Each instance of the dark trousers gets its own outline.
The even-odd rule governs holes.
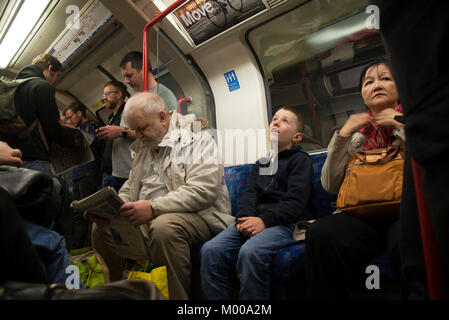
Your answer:
[[[48,283],[48,277],[44,265],[35,248],[31,243],[26,232],[22,219],[9,195],[4,189],[0,188],[0,279],[0,283],[7,281],[15,281],[35,283]]]
[[[429,209],[435,236],[444,261],[442,267],[445,271],[446,280],[449,278],[449,202],[448,190],[449,170],[447,165],[449,152],[449,132],[447,122],[449,118],[449,78],[448,74],[449,62],[442,48],[449,38],[449,3],[445,1],[430,0],[426,1],[407,1],[373,0],[374,4],[378,5],[380,9],[381,25],[380,31],[392,64],[392,71],[399,93],[400,99],[404,109],[407,150],[413,158],[421,167],[422,185]],[[414,258],[411,254],[411,248],[400,254],[410,263]],[[416,206],[416,199],[411,199],[401,204],[409,207]],[[417,211],[412,211],[407,219],[417,219]],[[415,261],[416,268],[421,268],[423,262]],[[420,39],[419,47],[426,50],[417,50],[417,43],[415,39]],[[421,250],[421,245],[415,243],[415,251]],[[419,237],[419,233],[415,227],[415,238]],[[414,58],[409,58],[412,51]],[[432,273],[436,270],[427,270]],[[413,33],[413,37],[407,36]],[[448,282],[445,288],[449,288]]]
[[[318,219],[307,231],[306,236],[305,264],[308,298],[330,300],[350,298],[351,286],[369,275],[364,272],[366,267],[372,259],[388,251],[392,263],[397,269],[399,265],[397,221],[383,221],[365,220],[346,214],[340,213]],[[364,285],[364,280],[360,285]]]
[[[402,274],[404,279],[404,293],[407,299],[426,299],[428,296],[427,290],[425,269],[419,220],[416,198],[415,188],[409,153],[406,151],[404,167],[403,187],[399,223],[399,242]]]
[[[70,249],[77,249],[86,247],[91,246],[91,222],[83,218],[83,212],[74,211],[73,214],[72,235],[72,239]],[[84,198],[98,191],[100,184],[99,175],[95,175],[93,176],[85,176],[80,179],[73,181],[73,193],[72,191],[73,200],[79,200]]]
[[[425,162],[420,163],[422,174],[422,183],[428,206],[438,246],[444,260],[446,275],[446,282],[449,278],[449,234],[448,230],[449,224],[449,174],[448,163],[449,151],[448,151]],[[446,287],[449,288],[449,283],[446,283]]]

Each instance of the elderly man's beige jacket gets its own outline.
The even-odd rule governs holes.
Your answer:
[[[224,178],[224,169],[220,159],[217,146],[213,138],[207,131],[201,130],[201,125],[193,114],[184,116],[172,112],[169,130],[159,145],[162,148],[170,148],[165,157],[161,161],[163,176],[163,181],[168,191],[165,195],[157,197],[150,201],[154,218],[164,213],[198,213],[207,223],[212,233],[217,234],[236,221],[231,214],[231,207],[228,193]],[[120,190],[119,195],[126,202],[141,200],[139,196],[146,164],[156,161],[150,149],[140,140],[136,140],[130,147],[131,152],[134,159],[129,178]]]

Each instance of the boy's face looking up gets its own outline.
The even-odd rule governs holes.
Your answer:
[[[292,147],[293,143],[297,143],[301,141],[303,137],[302,133],[298,131],[298,120],[295,114],[291,111],[285,109],[281,109],[276,112],[270,124],[270,140],[272,141],[278,139],[278,152],[288,149]]]

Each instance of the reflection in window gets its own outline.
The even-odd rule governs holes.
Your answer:
[[[352,0],[338,1],[317,0],[307,2],[287,13],[249,31],[248,39],[262,68],[269,87],[271,113],[273,114],[279,107],[286,105],[296,108],[305,118],[306,128],[302,145],[307,150],[326,148],[335,130],[340,128],[352,113],[362,112],[366,110],[360,95],[358,85],[361,68],[372,60],[385,54],[378,30],[366,28],[365,24],[371,13],[365,13],[369,1],[356,1]]]

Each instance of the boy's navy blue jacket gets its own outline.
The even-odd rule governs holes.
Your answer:
[[[312,218],[311,201],[313,170],[312,161],[309,155],[299,146],[293,146],[291,149],[282,151],[278,154],[278,165],[277,172],[273,175],[260,175],[259,170],[269,165],[263,166],[258,160],[254,166],[250,174],[247,187],[239,202],[237,218],[241,217],[256,216],[261,218],[267,228],[272,226],[281,225],[286,225],[297,222],[299,220],[307,220]]]

